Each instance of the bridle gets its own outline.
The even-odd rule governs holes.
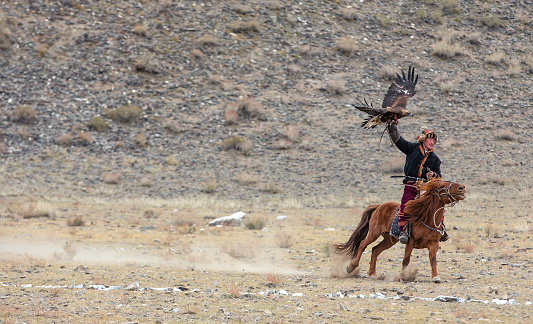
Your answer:
[[[442,235],[444,235],[446,227],[445,227],[443,221],[438,227],[436,224],[436,214],[447,205],[446,204],[442,199],[442,195],[446,196],[449,200],[450,201],[449,205],[452,207],[456,205],[459,200],[454,197],[455,196],[460,194],[452,194],[450,193],[450,189],[454,183],[455,182],[450,182],[449,186],[446,188],[434,188],[432,193],[433,195],[437,195],[443,206],[439,208],[435,211],[433,219],[435,228],[429,226],[422,222],[422,224],[426,227],[430,229],[438,232]],[[441,226],[443,227],[442,231],[437,228]]]

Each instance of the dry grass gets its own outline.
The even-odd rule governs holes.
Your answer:
[[[347,36],[347,37],[340,38],[337,42],[336,47],[337,50],[341,53],[347,56],[349,56],[353,54],[357,51],[358,47],[356,41],[351,37]]]
[[[148,140],[144,132],[139,132],[141,133],[137,133],[134,137],[134,144],[138,147],[143,148],[147,146],[148,144]]]
[[[258,183],[261,179],[261,178],[262,177],[247,173],[240,173],[242,174],[238,174],[236,178],[237,182],[241,185],[254,185]]]
[[[25,262],[27,263],[30,268],[44,268],[46,265],[46,260],[42,258],[35,257],[30,254],[26,253],[24,257]]]
[[[210,180],[205,183],[204,184],[201,190],[201,191],[205,193],[212,194],[216,192],[217,184],[216,180]]]
[[[386,65],[381,68],[378,74],[379,78],[387,81],[396,80],[397,77],[396,74],[399,70],[398,69],[395,65],[389,65],[391,64],[387,65]]]
[[[256,256],[256,252],[254,248],[250,246],[239,244],[231,244],[233,245],[223,247],[222,252],[226,253],[233,258],[238,259],[252,259]]]
[[[80,227],[85,225],[85,221],[83,220],[83,216],[79,215],[75,216],[67,218],[66,222],[68,226],[78,226]]]
[[[229,28],[232,32],[237,33],[252,33],[259,32],[260,29],[260,25],[258,21],[252,20],[253,21],[238,22],[234,22],[229,25]]]
[[[56,210],[50,203],[41,201],[34,198],[27,198],[29,199],[16,200],[11,202],[7,202],[6,205],[8,211],[24,219],[44,217],[56,217]]]
[[[106,109],[104,112],[107,117],[117,122],[126,124],[130,124],[138,121],[141,117],[142,109],[135,105],[123,105],[115,109]]]
[[[495,139],[501,141],[506,141],[513,142],[518,140],[518,137],[512,130],[508,129],[499,129],[495,134]]]
[[[101,116],[96,116],[92,118],[88,124],[87,122],[87,126],[90,130],[94,130],[100,132],[108,130],[110,127]]]
[[[481,18],[480,20],[480,24],[489,28],[490,29],[494,29],[499,28],[503,26],[503,23],[501,19],[497,15],[489,14],[491,15],[486,15]]]
[[[501,51],[497,51],[489,55],[485,58],[485,61],[490,64],[497,66],[503,66],[505,65],[507,61],[507,57],[505,53]]]
[[[211,35],[204,35],[198,39],[198,43],[203,46],[217,46],[218,44],[217,40]]]
[[[260,191],[264,192],[265,193],[277,194],[282,192],[282,190],[275,184],[271,182],[267,182],[269,183],[262,183],[260,186]]]
[[[376,13],[374,16],[375,19],[382,28],[388,28],[393,22],[393,20],[388,16],[384,15],[380,13]]]
[[[405,158],[401,157],[395,157],[385,161],[381,166],[381,168],[385,174],[403,174],[404,166],[405,162]]]
[[[284,249],[288,249],[292,247],[294,244],[293,236],[291,234],[284,232],[277,232],[275,236],[275,241],[277,246]]]
[[[265,278],[266,284],[269,286],[277,286],[281,284],[281,279],[280,275],[272,271],[270,271],[266,273]]]
[[[107,184],[111,184],[115,185],[119,183],[122,179],[122,174],[120,173],[104,172],[101,176],[102,181]]]
[[[347,89],[345,80],[341,80],[331,79],[333,80],[329,80],[326,82],[325,91],[330,94],[340,96],[346,93]]]
[[[234,298],[238,298],[241,296],[239,287],[237,285],[235,282],[233,282],[228,286],[227,291],[228,289],[228,295]]]
[[[248,229],[255,230],[261,230],[265,227],[266,221],[267,220],[263,217],[255,217],[253,218],[247,218],[243,221],[243,225]]]
[[[226,138],[222,143],[222,149],[226,151],[232,150],[240,152],[244,155],[249,155],[251,151],[252,147],[252,143],[239,136],[235,135],[228,138]]]
[[[148,28],[143,24],[137,24],[139,25],[135,25],[133,29],[133,33],[140,36],[146,37],[148,34]]]
[[[16,123],[25,124],[31,124],[35,122],[37,118],[36,117],[36,112],[33,108],[28,105],[22,105],[15,108],[14,109],[11,114],[11,120]]]
[[[357,15],[357,11],[351,8],[339,8],[341,9],[337,10],[337,15],[343,19],[344,20],[349,22],[353,22],[357,20],[358,19]]]

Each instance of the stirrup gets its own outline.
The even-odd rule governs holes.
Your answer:
[[[409,239],[407,233],[404,231],[402,231],[399,237],[399,239],[400,243],[404,244],[408,244],[407,243]]]

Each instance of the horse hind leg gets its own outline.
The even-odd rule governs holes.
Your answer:
[[[360,260],[363,253],[366,248],[377,239],[380,235],[378,232],[378,234],[371,232],[369,232],[366,237],[361,243],[357,251],[357,253],[355,257],[346,268],[347,272],[350,273],[356,269],[359,265]]]
[[[376,276],[376,265],[378,256],[384,251],[388,249],[397,243],[397,240],[393,239],[389,235],[385,235],[383,240],[377,245],[372,248],[372,251],[370,265],[368,273],[369,276]]]

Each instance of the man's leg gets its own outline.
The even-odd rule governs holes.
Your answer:
[[[399,214],[398,218],[398,222],[400,233],[399,241],[403,244],[405,244],[408,242],[408,238],[407,234],[404,230],[404,228],[407,223],[408,218],[403,211],[406,203],[411,200],[416,199],[417,190],[412,183],[407,183],[404,188],[404,193],[402,197]]]

